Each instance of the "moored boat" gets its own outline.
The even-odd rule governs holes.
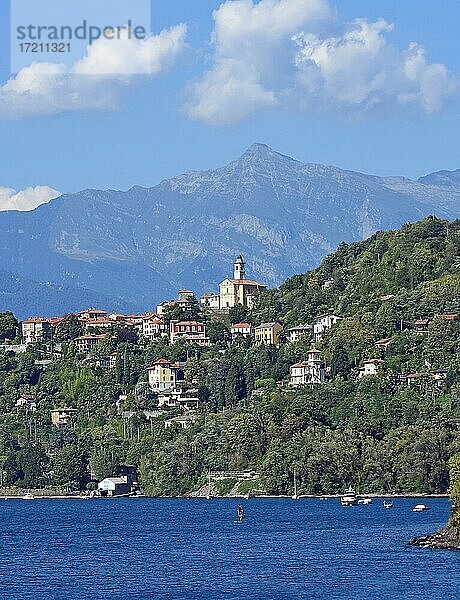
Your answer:
[[[430,510],[430,507],[429,507],[424,504],[416,504],[412,510],[414,512],[421,512],[425,511]]]
[[[357,505],[358,503],[358,499],[356,495],[356,493],[354,489],[350,487],[345,491],[344,495],[340,499],[342,506],[350,506]]]
[[[393,508],[393,502],[391,501],[384,500],[383,503],[383,508],[385,509],[389,509]]]

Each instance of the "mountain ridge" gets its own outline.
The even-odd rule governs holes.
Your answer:
[[[219,282],[229,274],[234,256],[242,253],[247,261],[248,273],[271,286],[277,285],[289,276],[315,266],[341,243],[357,241],[368,237],[378,230],[388,230],[432,214],[450,220],[460,217],[460,184],[455,171],[428,174],[416,181],[397,177],[380,177],[313,163],[304,163],[276,151],[264,144],[254,143],[237,159],[217,169],[187,172],[151,187],[135,186],[126,191],[89,189],[73,194],[66,194],[30,212],[7,211],[0,214],[0,264],[4,270],[30,280],[92,290],[115,304],[126,303],[140,310],[151,309],[158,301],[175,296],[177,288],[187,287],[199,294],[215,290]],[[17,310],[13,300],[5,309]],[[73,305],[71,296],[61,305]]]

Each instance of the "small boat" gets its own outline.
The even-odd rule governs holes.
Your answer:
[[[392,501],[388,501],[384,500],[383,503],[383,508],[385,509],[389,509],[393,508],[393,503]]]
[[[297,487],[296,471],[294,468],[294,493],[292,497],[293,500],[298,500]]]
[[[373,502],[372,498],[361,498],[358,500],[358,504],[367,505],[369,505],[373,503]]]
[[[350,506],[357,505],[358,503],[358,499],[356,495],[356,493],[354,489],[350,487],[350,488],[345,491],[344,495],[340,499],[342,506]]]
[[[35,496],[34,495],[30,493],[26,493],[23,497],[22,499],[25,500],[34,500],[35,498]]]
[[[424,504],[416,504],[412,510],[414,512],[421,512],[425,511],[430,510],[430,507],[429,507]]]

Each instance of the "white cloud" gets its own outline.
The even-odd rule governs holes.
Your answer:
[[[362,19],[358,19],[348,27],[346,32],[340,36],[321,38],[317,35],[305,33],[297,35],[294,39],[299,48],[296,57],[296,64],[299,69],[299,80],[309,99],[336,106],[370,111],[382,106],[412,103],[419,106],[423,111],[430,113],[440,110],[444,99],[452,93],[454,88],[454,80],[444,65],[428,63],[423,49],[413,42],[407,51],[400,51],[388,43],[385,34],[394,28],[383,19],[372,22]]]
[[[214,51],[214,63],[212,69],[205,73],[202,79],[190,85],[190,98],[185,107],[186,114],[191,118],[205,121],[211,124],[222,125],[241,119],[257,109],[278,105],[283,76],[279,75],[287,68],[285,47],[286,43],[290,44],[291,37],[305,25],[329,18],[331,13],[326,0],[262,0],[256,4],[253,0],[229,0],[221,5],[213,14],[215,25],[212,40]]]
[[[53,114],[88,109],[114,108],[117,104],[120,90],[140,76],[153,77],[173,64],[180,52],[184,49],[187,30],[186,26],[182,24],[143,39],[128,38],[127,34],[120,39],[109,40],[101,38],[88,47],[86,56],[70,67],[63,64],[36,63],[24,68],[14,77],[0,87],[0,118],[14,118]]]
[[[48,203],[51,200],[61,195],[61,192],[46,186],[38,186],[34,187],[28,187],[21,191],[17,191],[11,188],[0,187],[0,211],[14,210],[21,211],[30,211],[42,204]]]
[[[213,13],[215,25],[212,37],[213,59],[212,68],[203,74],[202,78],[190,84],[188,89],[189,97],[184,109],[189,118],[203,121],[213,125],[225,125],[239,120],[261,109],[272,107],[301,110],[322,110],[326,108],[361,112],[390,107],[413,106],[428,113],[440,110],[446,98],[453,93],[456,85],[455,80],[443,64],[428,63],[424,49],[413,43],[404,51],[389,44],[388,35],[394,27],[382,19],[372,22],[361,18],[343,27],[339,26],[327,0],[239,0],[227,0]]]

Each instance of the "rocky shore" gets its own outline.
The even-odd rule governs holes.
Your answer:
[[[425,548],[456,550],[460,550],[460,528],[449,525],[444,529],[440,530],[428,536],[413,538],[408,543],[413,546],[417,546]]]

